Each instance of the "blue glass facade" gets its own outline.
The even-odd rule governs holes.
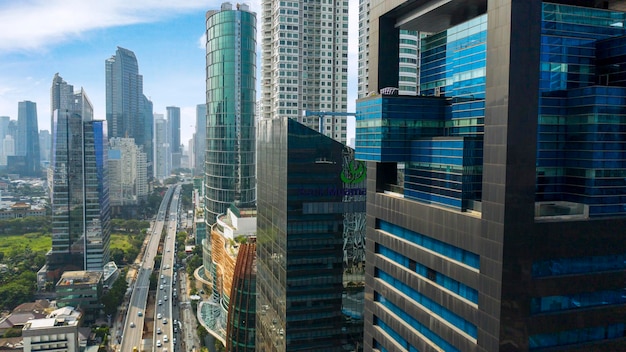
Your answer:
[[[626,222],[626,13],[576,1],[579,6],[541,2],[512,1],[484,2],[484,9],[471,14],[457,12],[432,0],[422,2],[432,6],[432,13],[423,13],[402,2],[387,1],[377,9],[375,42],[370,88],[393,87],[393,60],[386,57],[385,43],[398,39],[400,29],[412,27],[432,33],[421,40],[420,97],[373,95],[357,100],[356,156],[368,164],[368,265],[373,266],[366,278],[366,346],[377,351],[394,350],[496,351],[509,350],[625,350],[626,282],[624,230]],[[450,19],[449,29],[439,20]]]

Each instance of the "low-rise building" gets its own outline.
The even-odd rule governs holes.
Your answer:
[[[69,305],[65,307],[58,309],[49,314],[46,318],[29,320],[22,330],[23,346],[24,352],[39,351],[72,352],[80,352],[79,333],[79,327],[81,322],[82,314]]]
[[[95,320],[101,307],[100,298],[102,293],[103,283],[103,273],[94,271],[65,271],[56,285],[55,289],[57,301],[57,307],[61,308],[69,306],[76,307],[84,311],[85,319],[89,321]]]

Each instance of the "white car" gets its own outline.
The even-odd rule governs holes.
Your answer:
[[[168,340],[169,340],[167,335],[164,335],[163,340],[163,342],[168,342]]]
[[[162,300],[159,300],[158,303],[158,305],[162,305]]]
[[[167,324],[167,318],[163,318],[162,322],[164,323],[162,324]]]
[[[162,318],[162,314],[160,313],[157,314],[157,319],[161,319]]]
[[[157,328],[157,334],[161,334],[162,333],[161,328]]]
[[[135,327],[135,323],[133,322],[131,322],[130,325],[131,328],[134,328]]]
[[[161,347],[162,345],[161,340],[157,340],[156,345],[157,347]]]
[[[143,314],[142,311],[138,311],[137,315],[140,317],[144,315]]]

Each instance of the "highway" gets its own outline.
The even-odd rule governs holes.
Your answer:
[[[171,199],[177,199],[180,192],[180,186],[171,186],[166,193],[161,204],[155,221],[150,234],[150,238],[146,246],[144,254],[140,263],[135,263],[139,266],[135,281],[131,286],[132,292],[128,309],[124,324],[120,352],[131,352],[135,346],[140,351],[146,351],[155,348],[150,344],[142,347],[143,330],[147,301],[149,290],[150,278],[154,265],[154,260],[158,250],[162,232],[167,220],[166,216],[168,212],[171,212],[172,207],[168,208]],[[178,206],[178,201],[176,201],[176,209]]]
[[[181,187],[177,186],[171,202],[166,230],[167,232],[163,244],[163,249],[161,267],[156,297],[157,305],[155,308],[154,331],[153,341],[156,341],[153,351],[175,351],[173,342],[176,334],[173,333],[175,315],[172,308],[173,296],[173,285],[176,281],[175,275],[176,236],[179,219],[180,193]]]

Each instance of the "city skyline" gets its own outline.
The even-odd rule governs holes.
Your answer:
[[[55,73],[62,72],[64,77],[70,82],[82,82],[82,87],[89,91],[94,107],[94,119],[105,120],[105,62],[119,45],[133,51],[137,56],[140,72],[144,77],[144,93],[154,104],[154,112],[165,114],[167,106],[181,106],[181,143],[186,146],[195,131],[195,119],[196,105],[205,101],[205,87],[204,70],[205,14],[207,10],[219,9],[223,1],[209,0],[179,4],[172,1],[155,2],[141,1],[128,4],[121,1],[110,1],[105,5],[83,5],[59,1],[0,4],[0,78],[0,115],[17,119],[17,102],[27,100],[37,102],[40,130],[50,130],[49,112],[50,102],[48,83]],[[349,62],[356,62],[358,2],[350,2],[350,23]],[[356,65],[349,65],[348,92],[348,110],[353,112],[356,96]],[[260,0],[248,1],[253,12],[260,13]],[[48,21],[49,16],[55,16],[60,21]]]

